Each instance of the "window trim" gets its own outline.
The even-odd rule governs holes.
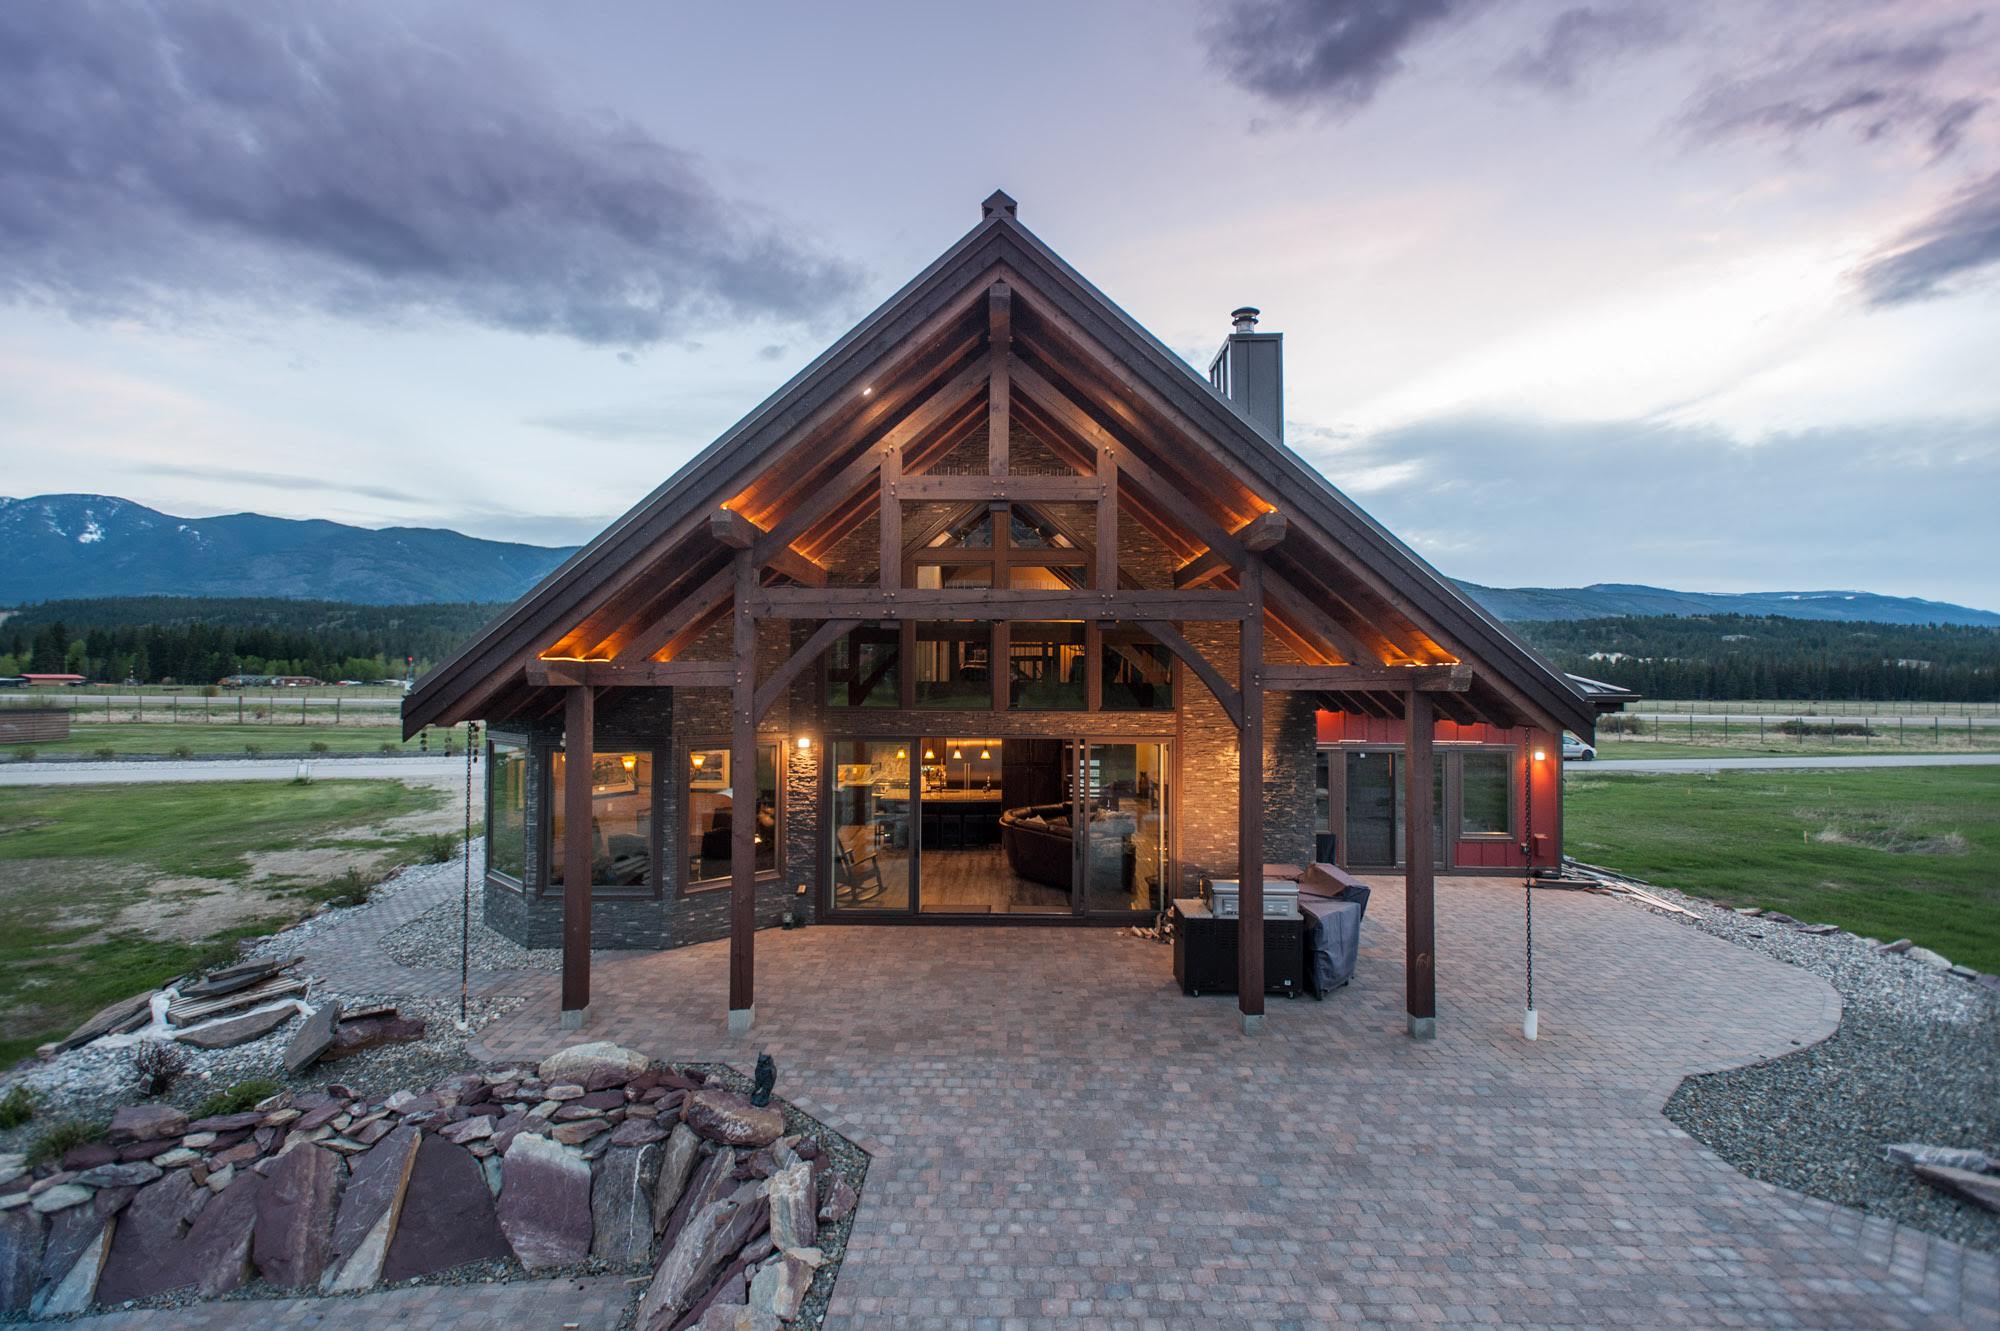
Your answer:
[[[687,866],[687,846],[690,833],[692,792],[684,781],[690,755],[696,751],[727,750],[732,747],[730,739],[696,736],[677,740],[675,763],[679,836],[677,845],[672,848],[676,899],[728,890],[733,880],[732,874],[696,879],[690,876]],[[781,737],[758,735],[755,746],[774,748],[774,797],[775,841],[772,868],[754,871],[753,882],[764,883],[782,880],[786,870],[787,770],[786,746]]]
[[[529,813],[528,791],[534,776],[534,747],[528,740],[495,740],[489,727],[486,741],[485,764],[484,838],[486,843],[483,871],[485,880],[518,892],[526,892],[529,863],[528,849]],[[494,751],[497,745],[519,752],[523,762],[521,838],[521,876],[517,877],[493,867],[494,827],[493,811],[496,792]]]
[[[652,827],[648,838],[651,863],[648,884],[641,886],[592,882],[590,888],[592,900],[660,900],[663,894],[659,811],[662,806],[661,757],[665,747],[661,743],[619,744],[593,747],[593,754],[616,752],[646,753],[652,757],[653,774],[651,795]],[[540,897],[561,899],[566,889],[553,881],[553,857],[557,842],[554,831],[554,814],[564,794],[556,785],[554,757],[567,751],[560,740],[544,749],[538,767],[545,795],[540,823],[542,840]]]

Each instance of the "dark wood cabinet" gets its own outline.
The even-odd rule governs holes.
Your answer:
[[[1236,919],[1215,919],[1201,902],[1175,903],[1174,975],[1185,995],[1237,993],[1237,943],[1240,925]],[[1265,920],[1264,967],[1266,992],[1296,997],[1304,988],[1304,919]]]

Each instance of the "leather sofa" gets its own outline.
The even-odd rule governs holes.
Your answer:
[[[1011,870],[1021,878],[1064,890],[1071,888],[1074,832],[1069,802],[1015,807],[1003,812],[999,821],[1001,844]],[[1100,836],[1120,843],[1122,885],[1129,888],[1134,870],[1134,854],[1129,838],[1136,829],[1136,818],[1128,811],[1093,809],[1090,814],[1093,824],[1102,824]]]

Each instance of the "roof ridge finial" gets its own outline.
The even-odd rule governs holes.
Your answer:
[[[1017,202],[1003,190],[997,189],[982,202],[982,218],[989,218],[997,214],[1002,214],[1011,218],[1016,216]]]

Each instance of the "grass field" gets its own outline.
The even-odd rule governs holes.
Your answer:
[[[1606,718],[1597,735],[1598,756],[1603,759],[1636,758],[1751,756],[1759,754],[1806,756],[1988,752],[2000,751],[2000,728],[1989,724],[1966,725],[1964,719],[1938,718],[1937,724],[1898,724],[1894,719],[1834,718],[1830,735],[1825,718],[1808,718],[1794,734],[1781,730],[1778,723],[1743,720],[1659,722],[1654,716],[1635,715]],[[1617,733],[1612,726],[1643,726],[1641,733]]]
[[[455,843],[462,818],[447,789],[392,781],[323,781],[306,785],[271,782],[0,788],[0,1066],[25,1055],[112,1001],[233,955],[235,941],[283,926],[324,901],[360,894],[396,866],[445,857]]]
[[[118,721],[73,724],[68,739],[23,745],[0,745],[0,755],[19,758],[30,752],[38,759],[75,759],[101,755],[100,750],[110,750],[113,756],[166,756],[184,748],[192,755],[245,755],[253,746],[265,755],[278,756],[321,752],[311,746],[322,743],[330,753],[376,753],[386,751],[396,753],[463,753],[464,730],[431,730],[405,743],[395,724],[238,724],[218,720],[211,723],[126,722]]]
[[[1577,858],[1731,906],[1761,906],[1886,940],[1905,937],[1983,971],[2000,971],[2000,768],[1927,768],[1863,771],[1731,772],[1701,775],[1592,775],[1574,767],[1565,782],[1564,825],[1567,851]]]

